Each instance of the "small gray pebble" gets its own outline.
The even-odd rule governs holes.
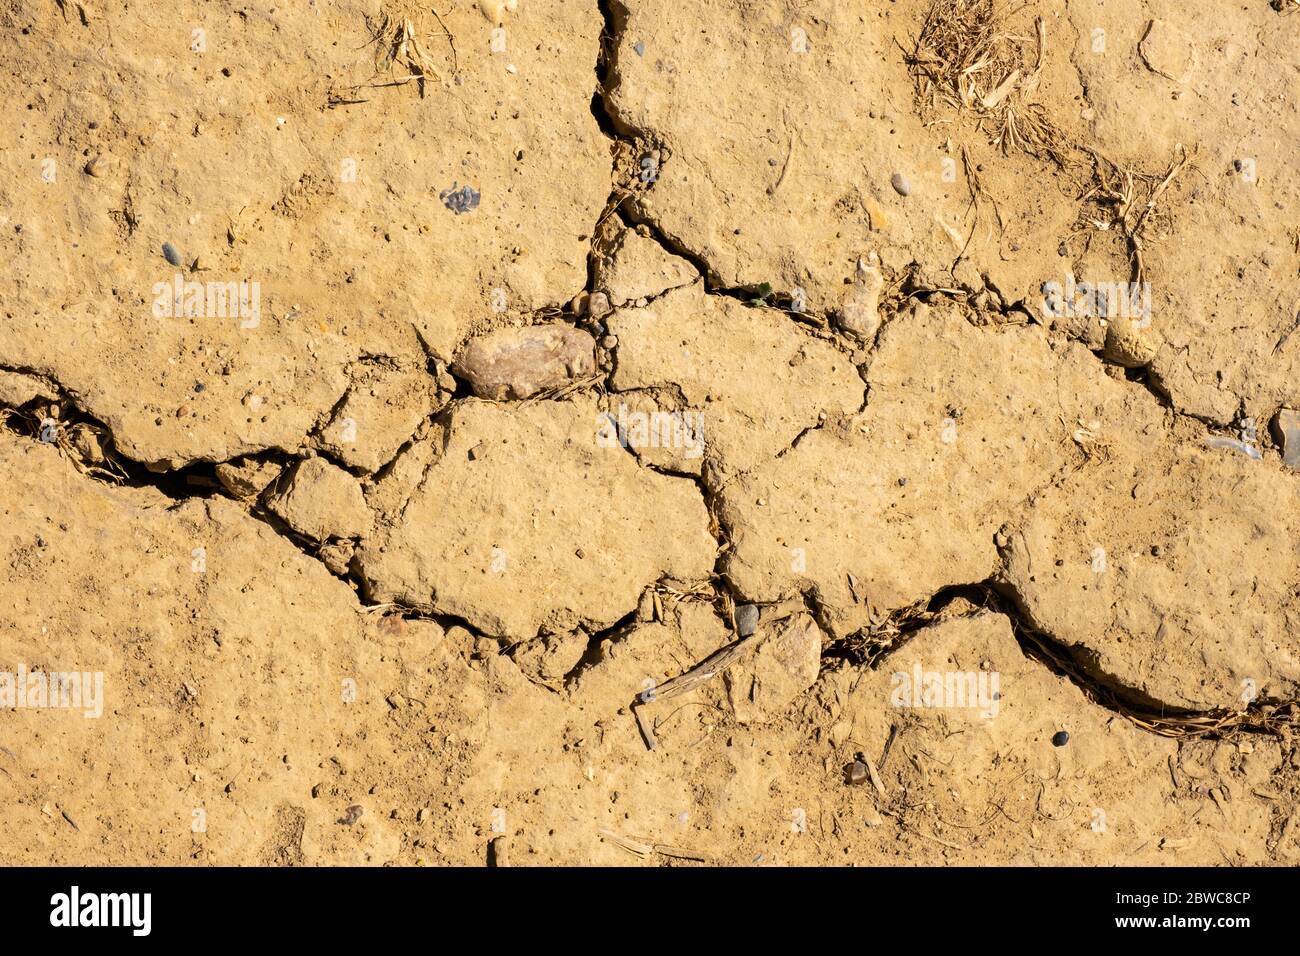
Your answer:
[[[458,215],[472,211],[479,205],[481,194],[471,186],[467,185],[459,187],[454,183],[450,189],[443,191],[438,195],[446,207]]]
[[[633,48],[638,56],[644,56],[645,46],[643,41],[638,41],[633,44]]]
[[[901,196],[908,196],[910,193],[910,185],[903,173],[895,172],[891,177],[891,184],[894,190]]]
[[[163,254],[167,262],[174,266],[180,266],[182,262],[181,256],[178,250],[169,242],[164,242],[162,249]]]
[[[759,619],[759,610],[757,606],[751,604],[739,606],[736,610],[736,623],[738,631],[741,637],[746,637],[754,634],[757,628]]]

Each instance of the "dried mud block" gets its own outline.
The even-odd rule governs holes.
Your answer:
[[[1300,471],[1300,413],[1293,409],[1283,408],[1277,414],[1274,419],[1274,430],[1276,439],[1281,447],[1283,462],[1290,469]]]
[[[476,396],[496,401],[528,398],[544,390],[556,388],[594,374],[596,369],[594,340],[587,332],[561,323],[495,331],[472,339],[464,347],[452,365],[453,372],[469,381]]]
[[[969,786],[979,776],[979,766],[990,771],[999,754],[1013,755],[1018,768],[1036,776],[1052,776],[1059,762],[1073,776],[1079,773],[1104,774],[1113,758],[1121,756],[1113,747],[1116,737],[1127,740],[1129,746],[1159,741],[1119,721],[1126,732],[1119,735],[1107,727],[1113,714],[1092,702],[1068,680],[1026,656],[1014,636],[1008,617],[982,611],[921,629],[906,646],[890,656],[866,678],[866,686],[860,688],[863,703],[882,706],[882,725],[916,721],[928,734],[960,732],[949,747],[969,755],[961,781]],[[1158,767],[1165,757],[1143,745],[1143,762]],[[1063,730],[1069,735],[1066,747],[1055,747],[1052,739]]]
[[[690,669],[731,640],[731,635],[709,605],[701,603],[684,604],[667,621],[641,623],[601,642],[592,663],[578,672],[570,686],[570,697],[579,706],[594,713],[610,714],[631,704],[634,699],[652,700],[655,688]]]
[[[814,0],[792,15],[783,0],[697,5],[684,10],[642,0],[626,0],[621,7],[606,106],[619,130],[653,139],[656,149],[631,158],[640,177],[629,200],[637,215],[707,268],[711,282],[727,288],[769,285],[778,292],[805,300],[808,313],[825,316],[837,310],[860,257],[875,248],[886,261],[952,262],[954,243],[939,222],[964,224],[970,195],[964,174],[945,177],[952,161],[908,105],[914,95],[914,81],[894,44],[894,36],[915,33],[921,22],[893,8],[868,15],[833,0]],[[978,232],[965,251],[981,271],[1016,275],[1004,289],[1014,301],[1024,295],[1019,282],[1055,266],[1051,237],[1017,246],[1016,264],[1006,261],[997,241]],[[998,200],[1003,215],[1042,222],[1058,218],[1053,187],[1039,167]]]
[[[1143,61],[1150,70],[1178,83],[1185,84],[1190,81],[1196,69],[1198,60],[1195,48],[1190,38],[1176,27],[1161,19],[1153,19],[1149,23],[1138,48]]]
[[[703,476],[707,417],[704,411],[684,405],[678,389],[669,386],[665,388],[637,389],[610,394],[604,403],[607,421],[601,430],[605,440],[619,442],[644,463],[660,470],[694,477]]]
[[[37,399],[55,401],[58,397],[55,391],[38,378],[21,373],[0,369],[0,404],[17,408]]]
[[[791,451],[736,478],[720,489],[718,501],[733,547],[725,558],[725,572],[744,597],[762,603],[813,590],[835,635],[848,633],[869,621],[870,609],[893,609],[921,600],[947,584],[983,581],[997,565],[993,533],[1077,454],[1069,438],[1080,420],[1121,420],[1130,413],[1124,400],[1131,390],[1109,378],[1095,358],[1077,344],[1056,353],[1038,326],[975,328],[955,308],[916,308],[901,314],[884,329],[868,374],[870,399],[863,413],[805,435]]]
[[[599,260],[597,270],[597,287],[605,292],[612,306],[617,307],[643,299],[653,298],[667,291],[692,283],[699,279],[699,274],[688,260],[668,252],[658,242],[631,229],[620,228],[614,240],[616,247],[610,255]]]
[[[1064,12],[1079,35],[1102,29],[1107,38],[1144,37],[1136,70],[1117,68],[1112,52],[1073,60],[1096,114],[1086,142],[1136,173],[1162,180],[1181,143],[1192,160],[1162,194],[1143,231],[1143,281],[1149,285],[1161,347],[1149,365],[1153,381],[1175,410],[1227,426],[1241,411],[1264,422],[1281,406],[1300,408],[1300,339],[1291,334],[1297,316],[1293,224],[1300,220],[1300,189],[1294,176],[1277,172],[1291,167],[1300,131],[1300,113],[1273,93],[1277,77],[1294,69],[1295,39],[1278,34],[1276,14],[1265,4],[1224,17],[1212,8],[1190,4],[1165,6],[1154,24],[1140,6],[1107,4]],[[1186,87],[1161,78],[1153,70],[1180,78],[1192,47],[1200,58]],[[1100,277],[1120,281],[1128,269],[1115,265]]]
[[[434,409],[437,392],[433,380],[422,372],[363,366],[353,377],[353,384],[344,400],[320,434],[319,446],[350,467],[373,473],[392,460],[403,443],[410,439],[417,427]]]
[[[736,718],[742,724],[758,723],[775,718],[816,682],[820,670],[821,648],[821,633],[812,617],[806,614],[799,614],[771,625],[772,633],[763,639],[751,658],[728,669],[724,676],[729,703]]]
[[[403,746],[377,687],[398,687],[400,669],[379,659],[351,589],[238,504],[219,497],[177,502],[152,489],[119,487],[84,479],[53,448],[0,434],[0,480],[5,488],[6,533],[0,543],[0,561],[7,570],[0,619],[9,671],[19,664],[102,675],[102,717],[87,720],[82,707],[7,710],[4,764],[12,799],[5,821],[28,835],[5,852],[12,862],[70,865],[95,861],[148,865],[160,862],[259,865],[270,857],[311,862],[392,860],[400,845],[399,830],[376,814],[365,834],[337,844],[327,833],[355,794],[331,795],[341,778],[320,769],[340,754],[338,741],[365,725],[371,733],[344,758],[359,775],[355,797],[388,776],[384,764]],[[52,776],[75,776],[87,790],[62,793],[55,800],[80,829],[42,811]],[[191,824],[205,807],[212,822],[219,804],[248,821],[239,827],[209,826],[198,845]],[[301,806],[308,841],[282,834],[278,810],[287,799]],[[412,696],[433,698],[456,684],[457,674],[435,667],[440,690],[411,687]],[[274,774],[240,772],[243,766],[276,768]],[[320,784],[322,799],[305,798]]]
[[[637,696],[692,666],[684,653],[675,628],[665,623],[647,622],[628,629],[626,633],[601,641],[595,661],[576,675],[570,690],[571,696],[580,706],[605,713],[611,713],[632,703]]]
[[[514,653],[514,660],[522,672],[532,680],[552,686],[559,686],[563,679],[580,661],[588,646],[589,638],[585,631],[577,631],[549,634],[519,647]]]
[[[351,540],[341,539],[331,541],[323,545],[317,553],[318,557],[332,573],[342,576],[346,574],[355,548],[354,544]]]
[[[1174,707],[1240,709],[1256,697],[1293,698],[1300,683],[1300,600],[1293,586],[1300,574],[1300,515],[1278,503],[1294,499],[1294,479],[1275,466],[1228,451],[1205,449],[1198,436],[1132,435],[1116,429],[1108,434],[1106,456],[1035,499],[1024,518],[1003,529],[1005,578],[1037,626],[1076,651],[1089,669],[1157,702]]]
[[[687,648],[688,666],[681,669],[685,671],[734,639],[734,635],[719,616],[711,603],[700,601],[685,601],[677,604],[670,616]]]
[[[784,314],[771,310],[751,308],[729,298],[706,295],[699,286],[672,291],[643,308],[618,310],[609,320],[609,328],[618,338],[618,361],[612,381],[614,390],[661,389],[679,394],[695,417],[708,456],[727,473],[744,471],[786,449],[800,433],[826,417],[852,414],[863,404],[864,384],[849,357],[827,342],[806,334]],[[610,396],[611,407],[617,407],[617,396]]]
[[[0,329],[0,366],[41,369],[78,397],[80,406],[111,428],[120,453],[139,462],[223,461],[272,448],[292,453],[342,398],[348,386],[344,371],[362,356],[406,354],[419,348],[414,329],[444,359],[493,309],[495,289],[503,291],[510,312],[525,314],[568,299],[587,282],[590,233],[609,195],[610,146],[589,106],[603,20],[598,7],[566,4],[530,8],[525,2],[509,17],[510,56],[455,56],[447,36],[487,50],[493,28],[470,3],[440,14],[411,10],[389,22],[392,29],[408,21],[438,78],[386,86],[384,109],[324,108],[361,85],[409,78],[409,64],[396,62],[376,76],[372,34],[360,7],[343,9],[327,30],[309,5],[278,11],[275,31],[236,31],[220,45],[228,64],[295,64],[280,71],[237,68],[216,80],[192,72],[194,52],[159,36],[151,11],[122,7],[101,8],[93,28],[63,35],[58,60],[83,60],[111,36],[131,37],[112,65],[97,64],[76,77],[50,64],[49,51],[12,48],[15,72],[48,85],[50,104],[21,118],[24,139],[55,143],[66,129],[81,130],[85,142],[58,162],[58,187],[40,190],[43,152],[30,175],[13,172],[0,194],[8,221],[3,249],[12,291]],[[471,185],[482,197],[477,209],[457,216],[439,198],[456,183]],[[201,123],[174,123],[171,105],[152,94],[164,86],[193,108]],[[277,109],[254,116],[238,102],[248,92]],[[108,148],[115,161],[85,176],[80,168]],[[174,266],[159,252],[165,240],[184,254]],[[131,108],[119,111],[93,90],[109,90]],[[196,283],[176,310],[171,287]],[[221,291],[248,280],[242,304]],[[180,171],[165,184],[149,171],[164,168]],[[7,79],[11,98],[28,81]],[[256,410],[243,403],[249,394],[263,400]],[[183,404],[196,414],[176,419]],[[183,271],[197,259],[203,271]]]
[[[224,488],[236,498],[246,499],[259,496],[281,472],[281,466],[274,462],[248,458],[242,458],[218,464],[215,468],[216,477]]]
[[[603,629],[635,609],[643,587],[665,575],[692,582],[709,575],[716,550],[703,500],[693,483],[646,470],[622,447],[598,442],[597,431],[603,418],[593,400],[584,399],[511,406],[470,400],[453,409],[447,443],[393,526],[385,529],[359,551],[358,562],[376,600],[394,599],[462,616],[485,633],[516,639],[533,639],[545,623],[553,631],[571,630],[580,622]]]
[[[1106,864],[1120,855],[1141,862],[1222,864],[1221,853],[1259,860],[1270,829],[1270,813],[1258,804],[1240,804],[1240,817],[1230,824],[1202,797],[1188,799],[1173,775],[1186,784],[1190,778],[1178,765],[1188,748],[1210,747],[1152,735],[1091,700],[1078,687],[1024,654],[1005,615],[982,612],[922,628],[901,648],[872,669],[853,667],[825,671],[810,697],[818,703],[809,713],[818,726],[840,724],[841,754],[846,760],[858,749],[877,766],[883,793],[864,783],[871,800],[884,807],[904,801],[927,809],[903,837],[920,853],[943,852],[946,863],[977,863],[996,847],[1011,862],[1025,864],[1070,861]],[[1246,779],[1267,779],[1266,768],[1253,768],[1230,785],[1244,798]],[[1201,769],[1199,786],[1215,785],[1215,775]],[[1052,741],[1063,730],[1069,739],[1062,747]],[[865,798],[855,787],[854,808]],[[893,730],[887,758],[881,760]]]
[[[371,527],[372,518],[364,499],[360,485],[352,475],[322,458],[314,457],[299,462],[288,475],[281,488],[273,492],[266,501],[267,507],[296,531],[318,541],[325,541],[332,537],[349,538],[367,535]]]
[[[421,432],[421,439],[413,441],[401,449],[383,473],[364,489],[367,503],[379,520],[389,520],[402,509],[424,476],[430,463],[436,457],[445,430],[437,423],[426,432]]]

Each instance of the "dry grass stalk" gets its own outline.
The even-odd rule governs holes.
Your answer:
[[[762,630],[729,644],[710,655],[694,667],[654,688],[653,693],[656,702],[684,694],[709,681],[721,673],[736,660],[747,652],[766,636]]]
[[[715,652],[687,671],[639,695],[633,702],[631,708],[647,748],[653,750],[658,744],[654,733],[658,723],[648,718],[645,709],[662,701],[688,693],[709,682],[742,656],[750,651],[768,635],[761,629],[750,636],[738,639]],[[733,632],[736,627],[732,619]]]
[[[713,602],[717,600],[718,590],[712,581],[704,581],[693,583],[682,582],[670,579],[664,579],[653,586],[656,593],[670,597],[677,601],[698,601]]]
[[[849,660],[872,670],[881,659],[901,647],[908,637],[919,629],[940,619],[943,615],[943,611],[931,611],[927,609],[928,600],[885,614],[873,614],[871,623],[861,630],[843,639],[842,648]]]
[[[592,388],[599,394],[604,394],[604,375],[598,374],[589,376],[573,379],[560,385],[550,386],[542,389],[525,399],[522,404],[529,405],[548,400],[563,400],[575,394]]]
[[[1163,175],[1138,173],[1129,168],[1122,167],[1092,150],[1094,176],[1093,185],[1080,197],[1085,209],[1081,216],[1082,228],[1091,227],[1105,231],[1113,229],[1125,239],[1129,252],[1133,282],[1140,286],[1145,277],[1144,240],[1159,200],[1189,161],[1187,150],[1181,143],[1176,143],[1171,158]]]
[[[711,859],[707,854],[697,851],[668,844],[654,843],[622,835],[603,827],[598,832],[600,837],[642,858],[657,854],[673,858],[707,862]]]

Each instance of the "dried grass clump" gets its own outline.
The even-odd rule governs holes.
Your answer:
[[[0,408],[0,426],[8,427],[52,446],[82,474],[119,484],[127,477],[127,473],[115,455],[112,435],[105,427],[89,422],[73,423],[61,418],[59,405],[51,404],[30,413],[18,409]]]
[[[1140,173],[1074,141],[1049,119],[1042,104],[1034,101],[1047,46],[1046,25],[1042,18],[1034,19],[1034,37],[1017,34],[1010,26],[1025,5],[997,0],[933,0],[907,63],[917,83],[917,94],[924,110],[934,111],[941,104],[975,117],[994,145],[1006,153],[1016,150],[1053,162],[1063,170],[1081,171],[1087,183],[1079,199],[1083,207],[1072,235],[1095,230],[1120,237],[1127,247],[1133,282],[1140,285],[1145,279],[1144,248],[1159,200],[1190,160],[1186,149],[1179,143],[1163,173]],[[967,157],[963,154],[974,205],[978,206],[982,192]]]
[[[377,74],[407,71],[405,76],[396,76],[387,83],[377,85],[400,85],[413,81],[417,83],[420,96],[424,96],[426,82],[430,77],[442,83],[442,77],[426,49],[433,43],[433,35],[424,26],[422,13],[406,4],[383,8],[376,16],[365,18],[375,52],[375,69]],[[453,74],[457,73],[458,65],[454,39],[435,9],[432,14],[450,46]]]
[[[1066,166],[1070,148],[1066,139],[1048,118],[1043,107],[1031,99],[1038,85],[1046,43],[1046,25],[1040,17],[1035,22],[1035,36],[1029,37],[1013,33],[1007,25],[1023,7],[999,4],[996,0],[934,0],[907,61],[918,86],[918,96],[933,109],[940,101],[961,112],[973,113],[994,143],[1006,153],[1016,149]]]

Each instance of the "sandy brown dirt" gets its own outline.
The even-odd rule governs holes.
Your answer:
[[[251,4],[0,1],[0,262],[0,864],[509,865],[1300,864],[1300,257],[1300,3],[1251,0],[1234,5],[966,0],[541,0]]]

